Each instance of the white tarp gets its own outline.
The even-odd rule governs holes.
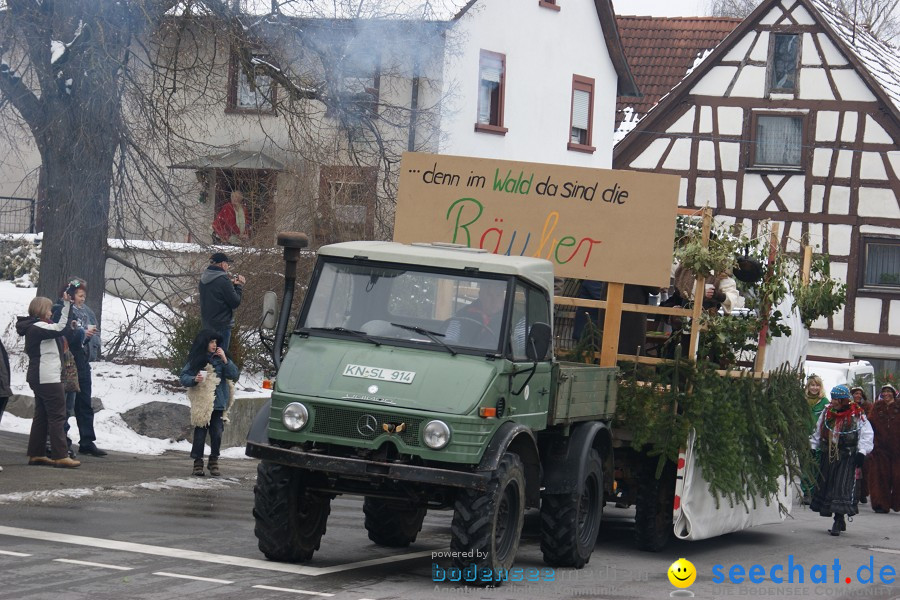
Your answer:
[[[792,494],[789,486],[786,491],[784,477],[780,477],[778,495],[767,504],[765,500],[757,498],[755,507],[748,501],[749,511],[742,503],[732,507],[727,499],[720,497],[718,509],[715,500],[709,490],[708,483],[703,477],[695,456],[695,433],[692,429],[684,455],[679,459],[680,467],[683,458],[683,467],[678,470],[679,477],[676,487],[676,509],[674,515],[674,532],[678,538],[686,540],[702,540],[764,524],[781,523],[792,508]]]
[[[781,311],[783,323],[789,326],[791,330],[791,335],[771,338],[768,343],[764,362],[763,371],[767,372],[778,369],[786,363],[793,368],[803,364],[806,359],[807,347],[809,340],[809,331],[804,325],[797,309],[792,310],[791,306],[794,300],[793,296],[789,291],[785,298],[774,310]]]

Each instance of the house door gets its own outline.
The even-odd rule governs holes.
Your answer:
[[[247,229],[250,245],[263,247],[272,246],[275,237],[274,226],[275,192],[278,172],[269,170],[238,169],[216,170],[215,216],[219,214],[220,210],[231,201],[231,192],[235,190],[242,192],[247,216]]]

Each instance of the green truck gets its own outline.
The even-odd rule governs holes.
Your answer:
[[[273,357],[278,370],[270,405],[259,411],[248,436],[247,455],[260,459],[253,512],[259,548],[271,560],[294,562],[308,561],[320,546],[333,498],[341,494],[364,496],[364,521],[370,540],[383,546],[404,547],[415,541],[428,509],[452,509],[451,546],[456,568],[477,568],[483,582],[500,582],[515,560],[526,509],[541,509],[541,551],[548,566],[582,568],[589,560],[597,540],[605,499],[614,497],[613,435],[610,426],[616,407],[616,368],[557,361],[554,354],[552,325],[554,278],[552,263],[538,258],[504,256],[450,244],[402,244],[391,242],[350,242],[320,247],[305,299],[295,320],[291,312],[298,257],[307,240],[303,234],[283,233],[278,239],[286,258],[285,291],[274,336]]]

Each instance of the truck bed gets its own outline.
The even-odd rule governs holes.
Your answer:
[[[582,421],[599,420],[609,420],[613,418],[616,410],[617,386],[617,368],[570,362],[559,362],[554,365],[552,373],[552,383],[556,388],[548,413],[548,425],[566,425]]]

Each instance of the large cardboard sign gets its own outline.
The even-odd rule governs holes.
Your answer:
[[[668,286],[672,261],[679,181],[677,176],[419,153],[404,153],[401,166],[394,232],[395,242],[450,242],[508,255],[540,257],[554,262],[556,275],[560,276],[653,286]]]

